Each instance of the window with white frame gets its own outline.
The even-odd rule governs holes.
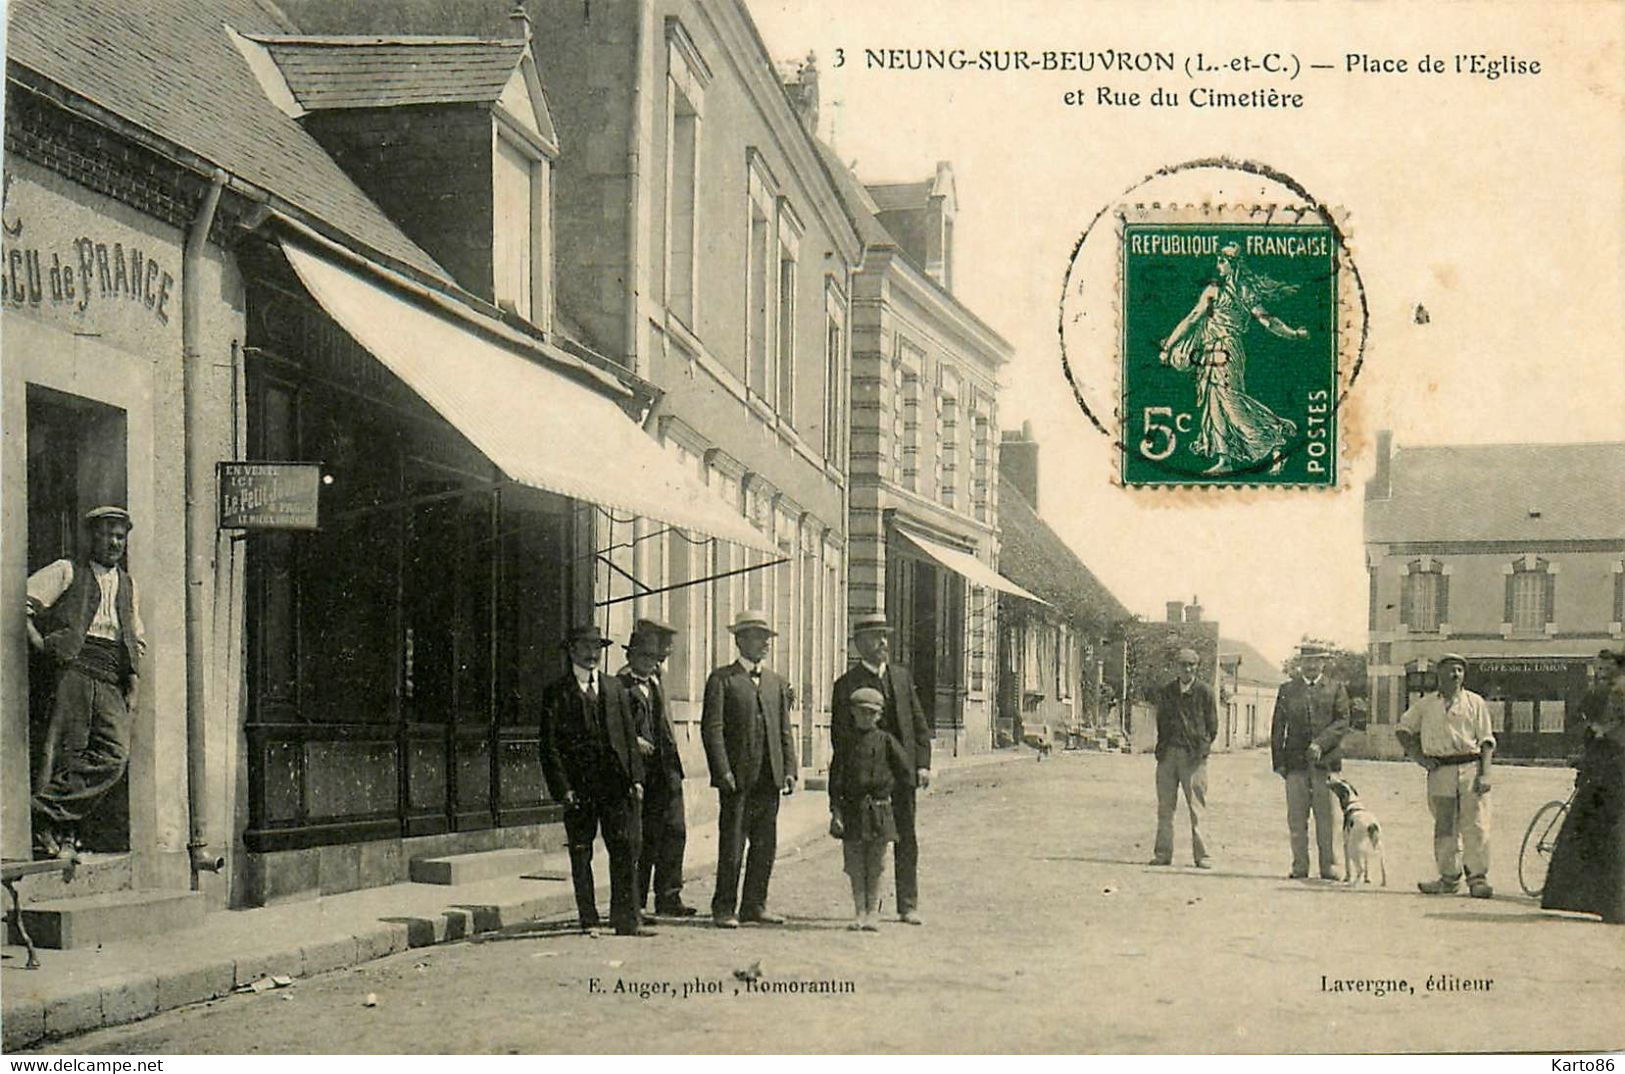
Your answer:
[[[494,135],[492,182],[493,210],[492,258],[493,296],[497,304],[509,306],[519,315],[546,331],[551,325],[551,164],[539,146],[501,123]]]
[[[1449,576],[1443,572],[1442,566],[1437,560],[1423,559],[1410,562],[1405,569],[1402,615],[1404,624],[1410,632],[1438,632],[1442,622],[1448,621],[1448,592]]]
[[[824,392],[823,439],[823,454],[825,459],[838,467],[842,465],[845,453],[846,405],[845,320],[844,305],[831,280],[825,291]]]
[[[773,298],[778,270],[774,181],[762,157],[753,149],[747,153],[749,194],[746,263],[746,363],[745,378],[747,389],[769,402],[775,398],[773,380],[777,367],[772,346],[772,338],[776,319]]]
[[[1513,563],[1507,577],[1505,595],[1505,620],[1514,634],[1544,634],[1548,625],[1554,619],[1555,589],[1555,578],[1547,560],[1526,555]]]
[[[778,255],[776,353],[777,411],[783,419],[794,425],[795,381],[797,264],[802,226],[787,199],[781,197],[778,202]]]
[[[666,299],[669,310],[691,328],[696,324],[696,264],[699,202],[697,198],[704,92],[712,74],[679,21],[672,17],[667,20],[668,81],[665,240]]]

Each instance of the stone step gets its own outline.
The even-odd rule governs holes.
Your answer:
[[[455,885],[478,882],[539,871],[543,866],[543,851],[529,848],[506,848],[488,851],[432,857],[417,857],[410,860],[409,875],[413,882],[442,885]]]
[[[17,882],[17,889],[24,904],[131,890],[133,886],[131,857],[128,853],[111,854],[84,852],[79,855],[78,863],[70,877],[56,872],[25,877]]]
[[[205,911],[205,897],[201,892],[168,890],[109,892],[81,897],[46,900],[23,904],[22,914],[25,925],[37,947],[53,949],[88,948],[107,942],[156,935],[201,924]]]

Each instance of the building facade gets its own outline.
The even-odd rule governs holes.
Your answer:
[[[1466,686],[1488,699],[1502,757],[1547,758],[1565,757],[1578,703],[1590,684],[1588,665],[1600,648],[1618,648],[1625,618],[1625,501],[1617,491],[1625,463],[1625,444],[1501,445],[1394,448],[1390,433],[1378,437],[1378,466],[1366,489],[1364,529],[1370,586],[1369,613],[1371,714],[1363,752],[1376,756],[1399,756],[1392,729],[1405,708],[1432,687],[1436,661],[1448,651],[1468,659]]]
[[[1219,681],[1220,729],[1214,748],[1220,750],[1246,749],[1269,745],[1275,698],[1280,685],[1286,677],[1279,668],[1246,642],[1219,637]]]

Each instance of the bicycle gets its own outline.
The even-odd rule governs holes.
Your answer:
[[[1564,819],[1572,805],[1574,797],[1572,792],[1566,800],[1551,800],[1537,810],[1524,834],[1518,861],[1518,877],[1520,886],[1527,896],[1538,899],[1542,896],[1553,850]]]

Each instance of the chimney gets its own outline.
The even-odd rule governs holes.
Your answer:
[[[1002,433],[999,455],[999,471],[1001,476],[1010,482],[1036,512],[1038,508],[1038,446],[1033,437],[1030,421],[1023,421],[1020,433],[1007,430]]]
[[[1199,597],[1193,595],[1192,602],[1185,607],[1184,612],[1185,621],[1189,623],[1197,623],[1202,622],[1203,612],[1203,608],[1199,602]]]
[[[1184,605],[1182,601],[1176,600],[1165,602],[1166,616],[1167,622],[1172,623],[1179,623],[1183,622],[1184,610]]]
[[[514,26],[515,36],[521,38],[528,44],[533,40],[532,25],[529,15],[521,1],[516,2],[508,17],[510,21]]]
[[[1386,500],[1391,497],[1392,475],[1392,431],[1383,428],[1376,433],[1376,464],[1374,472],[1366,487],[1365,496],[1366,500]]]
[[[806,58],[798,67],[793,79],[783,84],[793,110],[811,136],[817,136],[819,105],[819,77],[815,52],[809,52]]]

